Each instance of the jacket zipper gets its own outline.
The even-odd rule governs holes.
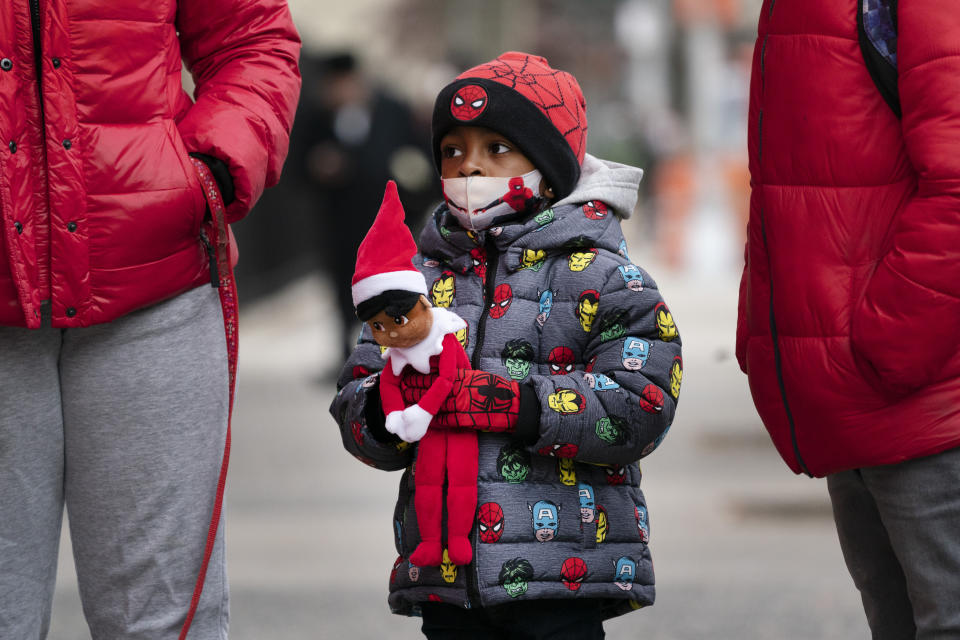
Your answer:
[[[485,243],[486,257],[487,262],[486,269],[486,282],[484,296],[484,305],[482,314],[478,322],[477,336],[471,361],[472,368],[477,369],[479,364],[481,348],[484,340],[486,323],[489,315],[489,307],[490,303],[493,299],[495,288],[495,278],[497,271],[499,257],[497,249],[492,239],[488,238]]]
[[[801,469],[807,476],[812,476],[799,450],[796,428],[794,420],[787,396],[782,369],[782,355],[780,347],[774,307],[774,293],[773,280],[771,276],[769,295],[770,300],[769,309],[769,324],[774,352],[775,366],[780,394],[789,426],[792,446],[794,454]],[[772,267],[769,263],[770,255],[765,226],[764,212],[761,204],[760,211],[761,235],[763,240],[764,250],[768,257],[768,272],[772,274]],[[758,114],[758,164],[762,162],[763,139],[762,130],[763,114],[762,107]],[[765,36],[762,44],[760,64],[761,80],[761,87],[765,87],[765,56],[768,36]],[[771,0],[769,10],[771,17],[775,0]]]
[[[769,323],[774,351],[775,366],[780,393],[790,430],[791,440],[794,454],[801,469],[806,475],[813,477],[805,463],[799,449],[795,424],[787,396],[782,369],[782,356],[780,348],[774,308],[774,295],[772,277],[770,283]],[[773,272],[769,263],[769,251],[763,217],[762,206],[760,211],[761,221],[761,232],[764,244],[764,248],[768,256],[768,271]]]
[[[484,305],[478,323],[477,335],[471,360],[471,367],[476,370],[480,363],[480,356],[484,340],[486,323],[489,316],[490,302],[493,298],[496,285],[495,281],[499,260],[498,250],[492,238],[488,236],[485,242],[486,260],[486,280],[484,290]],[[478,533],[474,531],[472,537],[473,546],[475,550],[472,570],[468,571],[467,578],[467,599],[471,606],[479,606],[480,602],[477,571],[478,573],[478,558],[480,545],[478,539]]]
[[[211,286],[214,288],[218,288],[220,279],[219,278],[217,259],[213,246],[205,230],[201,229],[200,234],[200,239],[208,255]]]
[[[30,0],[31,23],[32,29],[35,64],[37,77],[37,85],[40,96],[41,115],[43,112],[42,87],[42,63],[41,40],[41,21],[39,0]]]

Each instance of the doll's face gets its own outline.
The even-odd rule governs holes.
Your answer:
[[[432,326],[433,318],[429,301],[422,295],[417,303],[406,314],[398,316],[391,316],[384,310],[366,322],[372,331],[374,340],[380,345],[385,347],[404,348],[414,346],[426,338]]]

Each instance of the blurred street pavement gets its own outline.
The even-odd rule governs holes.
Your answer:
[[[684,344],[684,381],[677,421],[661,447],[643,463],[645,489],[651,516],[651,546],[657,570],[658,599],[654,607],[607,622],[607,638],[657,640],[856,640],[870,637],[857,594],[844,566],[832,522],[824,481],[794,476],[773,450],[750,402],[746,381],[733,359],[737,280],[734,275],[693,278],[662,272],[639,260],[656,278],[678,324]],[[236,640],[291,639],[411,639],[420,637],[418,620],[390,615],[386,604],[387,578],[395,558],[390,525],[398,475],[372,470],[344,453],[337,428],[326,410],[335,389],[316,380],[339,364],[340,352],[332,343],[337,315],[328,308],[334,298],[327,282],[317,274],[298,281],[242,311],[240,372],[227,503],[228,569],[231,581],[231,639]],[[68,542],[63,544],[50,640],[89,639],[80,611]]]

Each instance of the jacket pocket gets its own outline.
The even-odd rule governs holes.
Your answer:
[[[176,152],[184,175],[185,185],[191,194],[193,205],[187,213],[191,220],[191,227],[193,236],[198,236],[201,226],[204,221],[207,208],[207,203],[202,184],[189,156],[187,149],[175,124],[171,121],[167,131],[171,143]]]

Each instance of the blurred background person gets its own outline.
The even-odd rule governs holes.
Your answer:
[[[319,265],[330,279],[336,292],[335,302],[341,323],[340,339],[345,355],[350,352],[359,329],[350,292],[350,281],[354,270],[357,249],[379,208],[384,183],[391,179],[396,181],[405,208],[411,212],[411,223],[419,228],[423,216],[434,199],[430,190],[438,183],[427,155],[428,128],[417,123],[410,108],[362,70],[356,56],[344,50],[312,58],[310,62],[316,71],[305,91],[298,114],[298,129],[290,159],[290,170],[308,197],[316,218],[315,247]]]

